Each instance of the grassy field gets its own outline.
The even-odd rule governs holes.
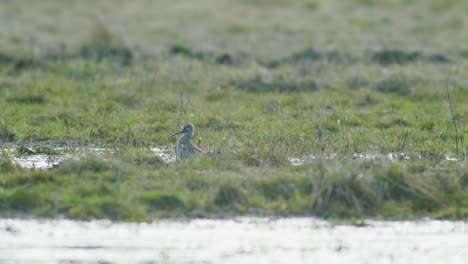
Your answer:
[[[240,215],[314,215],[331,218],[358,219],[369,217],[388,219],[405,219],[425,216],[452,219],[468,218],[468,95],[468,18],[466,1],[381,0],[328,1],[312,0],[248,0],[155,1],[21,1],[0,2],[0,137],[2,151],[0,159],[0,217],[62,217],[78,219],[106,218],[129,221],[145,221],[162,217],[228,217]],[[211,152],[210,156],[179,163],[167,163],[149,150],[153,147],[173,146],[176,142],[167,138],[188,121],[196,126],[194,143]],[[13,157],[33,153],[74,156],[51,170],[20,168],[11,161]],[[92,147],[108,149],[101,155],[83,155],[81,150]],[[311,155],[317,158],[298,166],[290,165],[290,158],[310,160]],[[384,157],[389,153],[409,157],[390,161]],[[356,155],[377,155],[375,159],[352,158]]]

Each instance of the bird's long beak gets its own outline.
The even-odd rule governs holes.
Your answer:
[[[169,137],[168,139],[170,139],[175,136],[184,132],[185,131],[181,130],[177,132]]]

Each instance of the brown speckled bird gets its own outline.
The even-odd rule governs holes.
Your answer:
[[[182,136],[178,139],[176,147],[176,160],[180,160],[193,157],[198,154],[203,153],[205,152],[200,149],[191,142],[194,134],[194,126],[191,124],[185,124],[182,129],[171,136],[169,137],[171,138],[177,135],[182,134]]]

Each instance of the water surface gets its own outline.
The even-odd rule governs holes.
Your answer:
[[[284,218],[280,219],[258,218],[241,218],[234,220],[159,221],[152,223],[113,223],[109,221],[96,221],[86,222],[63,220],[32,220],[0,219],[0,263],[234,263],[367,263],[465,263],[468,258],[468,223],[464,222],[436,221],[430,220],[411,222],[402,222],[366,221],[365,226],[335,225],[313,218]]]

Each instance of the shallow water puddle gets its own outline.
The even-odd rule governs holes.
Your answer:
[[[355,153],[349,156],[349,157],[353,159],[360,160],[376,160],[380,159],[381,160],[400,161],[405,162],[403,161],[422,159],[424,158],[420,156],[411,156],[405,153],[389,153],[385,154],[363,153]],[[340,156],[336,153],[330,153],[332,154],[320,155],[309,155],[304,158],[300,158],[292,157],[288,158],[289,163],[292,165],[301,165],[305,164],[310,163],[317,160],[332,160],[337,158]],[[455,162],[459,159],[447,156],[446,155],[445,160]]]
[[[84,148],[80,150],[69,153],[62,148],[57,148],[55,149],[59,154],[54,155],[40,154],[18,155],[20,156],[12,155],[12,160],[17,164],[25,168],[48,169],[56,166],[62,162],[66,159],[73,158],[78,158],[87,155],[91,154],[96,155],[103,155],[106,153],[111,153],[115,150],[103,148]],[[168,147],[162,147],[160,148],[152,148],[149,150],[156,155],[160,157],[167,162],[175,162],[175,155],[170,151]],[[9,151],[14,152],[15,148],[10,148]]]
[[[0,219],[0,263],[237,263],[409,263],[465,263],[468,258],[468,222],[433,221],[399,222],[367,221],[364,227],[342,225],[334,226],[324,221],[311,218],[287,218],[279,219],[257,218],[240,218],[235,220],[158,221],[153,223],[112,223],[108,221],[98,221],[84,222],[64,220],[32,220]]]
[[[152,152],[167,162],[174,162],[176,161],[175,150],[173,151],[170,150],[170,147],[166,146],[158,148],[154,147],[150,149]]]
[[[73,154],[69,153],[63,148],[54,148],[59,154],[54,155],[38,154],[23,155],[17,156],[13,155],[13,161],[23,167],[29,168],[46,169],[51,168],[59,164],[64,160],[70,158],[76,158],[88,154],[99,155],[103,155],[106,153],[113,153],[114,149],[99,148],[93,147],[95,148],[84,148],[78,151],[75,150]],[[405,161],[423,158],[419,156],[410,156],[404,153],[390,153],[384,154],[362,153],[358,154],[356,153],[350,156],[351,158],[359,160],[372,160],[383,159],[397,161]],[[317,155],[309,155],[304,158],[290,157],[287,161],[294,166],[301,165],[313,162],[319,160],[333,160],[340,156],[336,153],[329,153],[331,154]],[[160,147],[156,147],[150,148],[150,151],[161,158],[168,163],[172,163],[176,161],[174,150],[167,146]],[[445,160],[454,162],[458,161],[458,159],[447,156]],[[10,147],[9,149],[10,153],[15,151],[15,147]]]
[[[44,169],[51,168],[57,165],[63,161],[63,157],[58,157],[47,155],[40,154],[37,154],[33,155],[29,155],[17,157],[13,157],[13,161],[23,167],[28,168],[33,168]]]

